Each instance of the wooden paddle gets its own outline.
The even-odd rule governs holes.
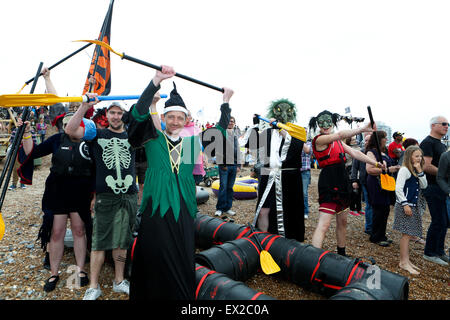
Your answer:
[[[259,240],[256,234],[254,234],[255,232],[253,225],[250,223],[248,224],[253,234],[253,238],[254,238],[260,250],[260,263],[262,271],[267,275],[276,273],[280,271],[280,268],[274,260],[269,252],[263,249],[262,245]]]
[[[94,43],[103,47],[114,53],[119,56],[123,59],[131,61],[151,68],[161,71],[162,67],[133,57],[125,54],[126,53],[120,53],[112,49],[107,43],[97,40],[74,40],[77,42],[89,42]],[[224,89],[207,83],[185,75],[176,72],[175,76],[195,83],[223,93]]]
[[[383,169],[381,174],[380,175],[381,188],[387,191],[395,191],[395,178],[386,173]],[[380,145],[376,132],[373,132],[376,142],[376,147],[378,155],[382,162],[382,157]],[[367,107],[371,123],[372,129],[374,126],[374,122],[370,106]]]
[[[257,115],[260,120],[270,123],[278,127],[278,128],[286,130],[291,136],[304,142],[306,142],[307,136],[306,130],[302,127],[291,123],[287,123],[285,124],[275,121],[271,123],[269,119]]]

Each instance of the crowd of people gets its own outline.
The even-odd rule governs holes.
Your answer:
[[[127,111],[119,101],[97,111],[91,120],[84,115],[99,102],[95,94],[87,94],[93,101],[72,106],[68,111],[58,105],[50,107],[49,120],[39,114],[36,122],[17,120],[17,126],[26,125],[18,157],[17,172],[23,186],[33,183],[34,160],[51,154],[51,165],[42,200],[43,222],[38,235],[51,273],[43,288],[47,292],[54,290],[59,279],[67,220],[71,220],[79,286],[88,286],[83,299],[96,301],[102,294],[99,278],[105,259],[105,252],[111,250],[114,263],[113,291],[127,293],[132,300],[151,299],[195,299],[195,247],[193,222],[198,212],[195,185],[201,181],[209,158],[214,158],[219,168],[220,184],[215,217],[233,216],[233,185],[247,153],[241,153],[241,146],[256,155],[254,170],[258,178],[258,195],[253,222],[260,230],[278,234],[301,242],[305,242],[305,220],[312,214],[318,214],[318,221],[311,240],[312,245],[321,249],[334,216],[336,220],[337,253],[346,256],[347,214],[365,216],[365,232],[370,236],[369,241],[383,247],[391,245],[386,229],[392,206],[394,217],[393,229],[401,233],[399,267],[417,275],[420,269],[410,261],[408,250],[410,241],[424,243],[423,259],[441,265],[448,265],[449,259],[444,248],[450,213],[450,152],[441,140],[448,132],[448,119],[441,115],[430,120],[430,134],[419,143],[415,138],[404,139],[404,134],[395,131],[393,143],[387,145],[387,134],[369,123],[355,129],[337,131],[338,115],[325,110],[310,119],[309,130],[314,139],[304,141],[273,125],[261,129],[258,114],[253,118],[253,125],[240,132],[231,113],[230,102],[234,90],[224,88],[219,120],[201,127],[192,117],[175,85],[161,115],[157,112],[160,84],[176,75],[173,67],[163,66],[161,71],[157,71],[137,102]],[[286,99],[272,102],[269,120],[285,123],[295,121],[295,104]],[[309,204],[308,189],[311,181],[312,158],[317,161],[320,169],[318,185],[318,213],[312,213]],[[427,206],[432,220],[424,240],[422,237],[422,216]],[[383,175],[390,175],[396,178],[395,190],[386,190],[382,182]],[[47,92],[57,94],[48,69],[43,68]],[[127,280],[125,276],[125,263],[129,252],[132,258],[131,277]],[[45,137],[50,123],[58,128],[58,133]],[[85,270],[85,261],[90,251],[90,271]]]

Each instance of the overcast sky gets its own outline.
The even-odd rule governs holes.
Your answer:
[[[292,1],[238,0],[219,1],[209,0],[167,0],[161,1],[139,0],[115,0],[112,20],[111,45],[113,49],[158,65],[164,64],[173,66],[176,71],[220,87],[230,87],[236,92],[231,101],[232,112],[241,128],[251,123],[253,113],[264,114],[271,100],[287,97],[297,105],[297,123],[306,126],[310,118],[325,109],[342,114],[350,107],[353,115],[368,118],[367,105],[371,106],[375,120],[380,120],[408,136],[421,140],[429,133],[429,120],[433,116],[442,114],[450,119],[450,34],[450,1],[380,0],[376,1],[356,0]],[[21,0],[23,1],[0,1],[0,94],[16,93],[27,80],[33,77],[41,60],[47,67],[84,45],[72,40],[97,38],[110,1],[106,0]],[[77,96],[81,94],[94,48],[92,46],[52,70],[52,78],[59,95]],[[112,94],[140,94],[154,75],[154,70],[132,63],[112,54]],[[204,107],[204,121],[217,122],[219,115],[219,107],[222,101],[221,93],[175,78],[179,92],[194,115]],[[171,82],[164,82],[161,92],[169,93],[172,88]],[[41,77],[35,93],[44,93],[44,82]],[[30,85],[21,93],[30,93]]]

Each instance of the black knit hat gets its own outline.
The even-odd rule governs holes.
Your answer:
[[[175,82],[173,82],[174,89],[172,90],[170,94],[170,98],[165,102],[164,114],[171,111],[179,111],[184,112],[187,116],[188,112],[188,111],[182,98],[178,93],[176,87]]]

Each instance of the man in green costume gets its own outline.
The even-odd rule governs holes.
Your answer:
[[[195,246],[193,222],[197,211],[196,190],[193,174],[194,165],[200,151],[202,137],[194,136],[181,138],[179,134],[186,124],[188,111],[175,86],[165,104],[164,112],[165,130],[161,130],[160,119],[154,107],[149,110],[153,97],[159,89],[161,82],[176,75],[174,69],[164,65],[161,71],[157,71],[154,77],[132,109],[128,129],[129,142],[134,147],[144,146],[148,163],[140,211],[141,219],[136,240],[132,250],[132,268],[130,288],[130,300],[152,299],[195,300]],[[223,101],[221,108],[221,117],[217,129],[223,133],[229,121],[231,110],[228,103],[233,93],[230,89],[224,88]]]

